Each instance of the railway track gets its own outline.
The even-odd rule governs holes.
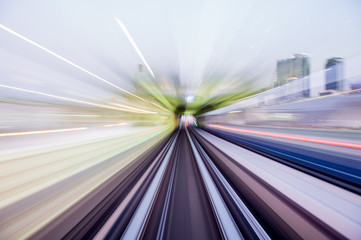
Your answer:
[[[163,142],[142,155],[122,172],[112,178],[98,190],[98,193],[84,200],[60,218],[55,220],[44,229],[34,234],[33,239],[50,238],[63,232],[62,239],[267,239],[280,238],[303,239],[330,239],[354,238],[361,235],[361,223],[359,219],[361,215],[361,199],[359,195],[272,160],[199,129],[183,127],[176,130]],[[64,228],[64,224],[82,211],[84,205],[93,205],[92,210],[69,229]]]

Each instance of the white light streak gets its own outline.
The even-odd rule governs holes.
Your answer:
[[[146,100],[123,89],[112,83],[93,73],[85,69],[65,58],[48,49],[33,41],[20,34],[1,24],[0,23],[0,28],[1,28],[10,33],[16,36],[33,45],[54,56],[58,58],[84,72],[92,76],[97,79],[102,81],[118,89],[119,90],[124,92],[132,96],[142,100],[145,101],[147,101]]]
[[[33,45],[37,47],[63,61],[90,75],[95,78],[108,84],[114,87],[119,90],[124,92],[130,95],[146,102],[148,102],[147,100],[143,98],[129,92],[112,83],[97,75],[83,68],[69,60],[48,49],[18,33],[7,27],[1,24],[0,23],[0,28],[12,34]],[[129,33],[123,24],[117,19],[116,19],[119,24],[131,43],[150,72],[153,77],[154,78],[155,78],[153,73],[140,51],[131,37]],[[155,103],[151,102],[150,103],[166,111],[168,111],[168,110]]]
[[[135,110],[140,111],[138,110],[145,111],[151,113],[155,113],[153,112],[152,112],[136,108],[132,107],[117,103],[115,103],[105,102],[109,104],[118,106],[126,108]]]
[[[157,112],[146,111],[146,110],[130,107],[123,105],[121,105],[125,108],[119,108],[101,104],[80,100],[64,97],[59,96],[41,92],[31,90],[20,88],[15,87],[11,86],[3,85],[0,84],[0,87],[26,92],[40,95],[54,98],[68,101],[80,103],[94,106],[99,107],[111,109],[116,110],[132,112],[157,114],[155,113]]]
[[[0,137],[14,136],[25,135],[39,134],[48,133],[52,133],[63,132],[72,131],[85,130],[89,128],[85,127],[79,127],[81,128],[76,128],[62,129],[46,130],[36,131],[20,132],[6,133],[0,134]]]
[[[119,126],[126,125],[126,123],[121,123],[117,124],[111,124],[105,125],[102,127],[108,127]]]
[[[146,61],[136,44],[128,31],[125,26],[118,18],[114,17],[116,21],[119,25],[122,30],[128,39],[139,56],[148,70],[152,76],[154,79],[155,77],[153,73],[153,72],[149,66]]]

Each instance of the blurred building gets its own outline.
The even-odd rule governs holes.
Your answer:
[[[344,84],[345,84],[343,75],[344,69],[343,71],[344,67],[343,59],[338,57],[334,57],[334,58],[327,59],[327,61],[325,67],[326,87],[325,86],[326,91],[329,90],[342,91],[346,90]]]
[[[277,77],[276,86],[281,86],[286,84],[290,84],[292,81],[292,91],[293,97],[299,98],[300,97],[309,97],[310,80],[309,76],[310,72],[310,62],[308,54],[295,54],[292,58],[279,60],[277,62]]]

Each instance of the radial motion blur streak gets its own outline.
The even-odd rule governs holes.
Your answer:
[[[358,0],[342,1],[223,0],[192,1],[139,0],[129,1],[48,1],[4,0],[0,5],[0,239],[239,239],[361,239],[361,30],[361,4]]]

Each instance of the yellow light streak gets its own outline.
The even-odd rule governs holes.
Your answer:
[[[150,103],[168,112],[169,112],[169,110],[157,104],[152,101],[149,101]]]
[[[15,87],[11,86],[3,85],[0,84],[0,87],[21,91],[31,93],[45,96],[63,100],[80,103],[94,106],[98,107],[111,109],[116,110],[132,112],[143,113],[147,113],[156,114],[156,112],[147,111],[142,109],[135,108],[126,106],[123,105],[124,108],[113,107],[111,106],[95,103],[90,102],[86,101],[80,100],[64,97],[59,96],[41,92],[31,90],[20,88]]]
[[[62,113],[56,114],[58,113],[50,114],[51,113],[45,114],[47,113],[43,114],[39,113],[41,114],[37,114],[37,115],[44,116],[68,116],[83,117],[99,117],[104,115],[85,114],[87,115],[77,114],[60,114]]]
[[[84,130],[89,129],[86,127],[79,127],[81,128],[76,128],[62,129],[46,130],[36,131],[20,132],[8,133],[4,133],[0,134],[0,137],[14,136],[25,135],[39,134],[48,133],[53,133],[62,132],[73,131]]]
[[[235,113],[239,113],[243,111],[231,111],[229,112],[230,114]]]

